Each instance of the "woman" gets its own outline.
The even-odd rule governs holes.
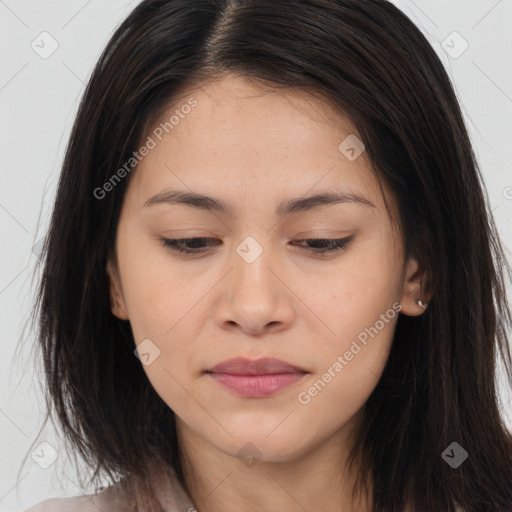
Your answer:
[[[396,8],[384,0],[304,0],[273,2],[262,0],[143,0],[115,33],[96,66],[81,103],[64,162],[51,226],[44,250],[46,261],[38,300],[41,344],[48,387],[48,406],[63,428],[71,449],[82,455],[97,477],[106,474],[113,485],[97,494],[63,500],[48,500],[29,510],[283,511],[497,511],[512,510],[512,444],[497,405],[495,357],[499,354],[512,373],[506,328],[511,318],[505,296],[504,272],[508,270],[457,100],[443,66],[419,30]]]

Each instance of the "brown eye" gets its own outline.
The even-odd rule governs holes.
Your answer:
[[[205,247],[207,242],[213,240],[217,240],[212,238],[197,237],[195,238],[175,239],[161,238],[161,242],[164,246],[169,248],[174,251],[181,253],[188,254],[196,254],[203,251]]]
[[[346,238],[340,239],[324,239],[320,238],[316,239],[307,239],[300,241],[308,244],[309,246],[306,250],[316,253],[325,253],[338,251],[346,248],[347,245],[353,240],[354,236],[351,236]]]
[[[197,254],[204,251],[205,248],[215,245],[219,245],[218,243],[212,244],[208,242],[219,240],[213,238],[197,237],[195,238],[174,239],[164,238],[160,239],[162,245],[176,252],[186,254]],[[299,240],[299,242],[307,243],[308,247],[301,246],[309,252],[322,254],[339,251],[346,248],[349,243],[353,240],[354,236],[341,239],[321,239],[323,238]]]

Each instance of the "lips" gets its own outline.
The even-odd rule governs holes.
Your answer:
[[[224,388],[237,395],[247,398],[262,398],[267,397],[301,380],[308,372],[303,369],[275,358],[264,358],[256,360],[241,358],[234,358],[218,364],[206,372],[213,380]]]
[[[264,358],[256,360],[252,360],[244,358],[234,358],[225,361],[218,364],[208,371],[210,373],[220,373],[236,375],[263,375],[289,373],[307,373],[306,370],[290,364],[275,358]]]

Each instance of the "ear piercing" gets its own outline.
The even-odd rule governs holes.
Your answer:
[[[428,308],[428,304],[423,302],[420,299],[419,301],[418,299],[417,304],[425,310]]]

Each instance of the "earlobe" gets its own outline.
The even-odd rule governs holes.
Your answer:
[[[402,308],[400,312],[408,316],[418,316],[424,313],[427,309],[430,296],[427,292],[427,286],[425,286],[428,279],[424,272],[420,268],[418,262],[415,258],[411,257],[408,261],[406,267],[403,292],[401,302]]]
[[[119,275],[117,268],[110,258],[106,266],[106,270],[109,281],[110,298],[111,310],[114,316],[122,320],[128,320],[128,315],[125,302],[123,297]]]

